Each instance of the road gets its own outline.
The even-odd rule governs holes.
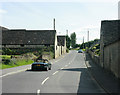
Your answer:
[[[34,71],[28,70],[20,72],[2,77],[2,93],[104,93],[104,91],[98,84],[91,75],[88,70],[85,64],[84,58],[82,53],[77,53],[76,51],[72,51],[68,54],[66,54],[57,59],[53,60],[52,63],[52,70],[48,71]]]

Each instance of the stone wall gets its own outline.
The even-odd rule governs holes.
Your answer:
[[[90,56],[94,62],[95,63],[99,65],[100,63],[100,57],[96,55],[95,54],[95,53],[90,50],[88,50],[88,52]]]
[[[120,63],[119,65],[120,61],[120,41],[118,41],[114,43],[109,45],[104,48],[104,68],[114,73],[116,77],[119,77],[120,79],[120,72],[119,74],[120,67]]]
[[[120,59],[120,20],[114,20],[110,21],[102,21],[101,26],[101,36],[100,41],[101,39],[100,46],[100,65],[105,69],[111,72],[118,78],[120,78],[120,63],[119,65]]]

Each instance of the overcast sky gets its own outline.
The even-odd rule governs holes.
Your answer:
[[[51,2],[48,2],[48,0],[38,0],[30,0],[23,0],[20,1],[16,0],[1,0],[0,5],[0,26],[2,26],[6,27],[10,29],[37,29],[44,30],[53,29],[53,18],[57,19],[56,20],[56,26],[57,34],[60,35],[64,35],[66,34],[66,30],[68,30],[69,35],[74,32],[76,33],[77,37],[77,43],[82,43],[83,37],[84,36],[86,42],[87,40],[87,32],[89,29],[90,33],[90,40],[93,40],[100,37],[100,32],[101,20],[114,20],[118,19],[118,0],[67,0],[61,1],[55,0],[51,0]]]

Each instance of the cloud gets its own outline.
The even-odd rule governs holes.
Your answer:
[[[120,1],[118,0],[0,0],[2,2],[96,2],[101,3],[99,2],[108,3],[112,3]]]
[[[4,14],[8,12],[2,9],[0,9],[0,14]]]

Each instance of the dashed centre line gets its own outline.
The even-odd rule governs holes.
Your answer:
[[[48,76],[42,83],[41,85],[43,85],[49,78]]]
[[[57,70],[56,72],[51,75],[54,75],[59,72]]]
[[[65,69],[63,68],[65,67],[61,68],[61,69]]]

